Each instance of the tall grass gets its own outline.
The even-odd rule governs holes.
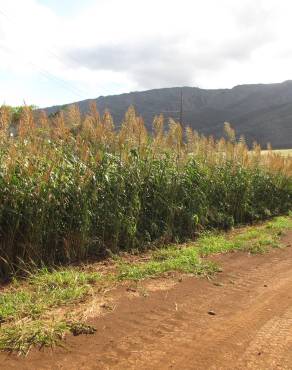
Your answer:
[[[91,104],[90,112],[83,117],[74,105],[51,118],[42,113],[32,111],[29,107],[23,107],[16,120],[10,109],[4,106],[0,108],[0,273],[3,279],[22,266],[61,263],[114,251],[146,248],[150,243],[180,240],[194,237],[204,228],[229,228],[236,224],[247,223],[288,212],[292,205],[292,159],[275,154],[270,150],[262,156],[259,146],[255,144],[252,151],[245,145],[244,138],[236,140],[234,132],[229,124],[225,124],[225,138],[218,140],[205,137],[188,128],[184,132],[179,124],[171,120],[165,128],[163,115],[154,118],[152,135],[147,132],[142,118],[130,107],[119,130],[115,129],[113,119],[108,111],[101,117],[95,106]]]

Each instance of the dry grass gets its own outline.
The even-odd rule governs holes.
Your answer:
[[[53,160],[59,160],[51,146],[43,146],[44,142],[53,141],[75,146],[85,163],[90,160],[90,156],[94,155],[97,161],[101,160],[104,151],[117,155],[122,159],[127,160],[132,150],[136,150],[140,157],[147,157],[150,149],[152,156],[159,158],[167,152],[175,153],[177,161],[182,162],[188,160],[190,156],[199,157],[206,163],[217,164],[231,160],[246,166],[262,165],[271,170],[292,174],[292,161],[290,157],[292,150],[262,150],[258,144],[254,143],[252,150],[247,147],[244,137],[237,139],[234,131],[229,123],[224,123],[225,138],[216,141],[212,136],[206,137],[186,126],[185,133],[179,123],[171,119],[166,123],[163,115],[155,116],[153,123],[153,133],[149,133],[146,128],[142,117],[137,115],[132,105],[126,113],[120,129],[116,130],[111,114],[107,111],[101,116],[94,103],[90,103],[89,113],[81,115],[77,106],[72,105],[52,117],[47,117],[44,112],[35,113],[30,107],[22,107],[17,113],[16,117],[11,108],[4,106],[0,107],[0,131],[2,142],[9,146],[12,151],[7,153],[7,158],[16,154],[14,149],[15,139],[11,139],[10,133],[13,126],[16,131],[18,141],[30,141],[30,154],[46,154]],[[10,159],[12,164],[19,158]]]
[[[72,106],[52,117],[25,107],[16,112],[2,105],[0,112],[0,275],[6,278],[33,265],[64,263],[124,250],[144,249],[153,244],[194,238],[200,230],[214,227],[224,229],[237,225],[251,222],[288,212],[291,207],[292,191],[292,158],[282,156],[270,150],[263,156],[259,145],[255,144],[250,152],[243,138],[236,140],[235,133],[229,124],[225,123],[225,137],[219,140],[201,135],[188,127],[184,133],[179,123],[172,120],[166,123],[162,115],[155,117],[153,124],[153,134],[147,131],[142,119],[131,106],[126,113],[120,129],[116,129],[109,111],[100,115],[93,103],[88,114],[82,115],[76,106]],[[13,129],[15,136],[9,135]]]
[[[274,153],[278,155],[281,155],[285,157],[291,157],[292,155],[292,149],[280,149],[276,150],[273,150],[273,154]],[[269,151],[264,150],[263,149],[262,154],[265,154],[269,152]]]

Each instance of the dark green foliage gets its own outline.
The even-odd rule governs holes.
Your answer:
[[[291,207],[292,198],[291,178],[285,177],[280,173],[274,174],[259,168],[246,168],[242,166],[231,163],[227,163],[219,167],[213,168],[210,178],[209,189],[209,212],[209,222],[216,227],[228,228],[238,224],[247,223],[258,220],[262,220],[272,216],[287,212]]]
[[[195,236],[197,232],[205,228],[228,228],[234,225],[260,220],[287,212],[291,209],[292,193],[292,180],[287,176],[272,173],[260,168],[251,168],[226,161],[217,166],[204,163],[193,158],[185,162],[177,164],[173,155],[165,155],[159,159],[154,159],[152,155],[144,155],[143,160],[133,151],[127,161],[121,161],[118,155],[104,153],[98,161],[94,158],[83,161],[72,145],[61,145],[49,150],[56,151],[58,160],[47,158],[25,158],[8,170],[4,158],[0,157],[0,271],[2,278],[6,277],[23,263],[46,264],[64,263],[94,255],[103,255],[108,250],[115,252],[122,250],[141,249],[156,241],[181,241]]]

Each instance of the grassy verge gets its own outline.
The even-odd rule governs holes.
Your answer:
[[[149,261],[135,264],[131,263],[121,263],[119,267],[119,272],[117,276],[118,280],[138,280],[157,276],[169,271],[176,271],[186,273],[193,273],[197,275],[210,275],[217,271],[218,267],[211,262],[201,258],[216,253],[223,253],[231,251],[240,250],[246,251],[252,253],[265,253],[269,247],[281,247],[280,239],[281,235],[288,229],[292,228],[292,217],[278,217],[270,221],[261,225],[253,226],[242,229],[237,229],[230,233],[219,233],[211,232],[203,234],[196,242],[184,245],[180,247],[176,245],[154,251],[150,257]]]
[[[198,248],[184,248],[180,249],[176,247],[170,247],[153,253],[153,254],[149,261],[139,264],[130,264],[120,263],[119,270],[117,277],[120,280],[138,280],[158,276],[170,271],[176,271],[184,273],[192,273],[196,275],[202,275],[204,276],[212,274],[217,271],[216,265],[208,261],[204,261],[200,258]]]
[[[60,306],[64,304],[69,304],[80,300],[90,293],[92,286],[101,279],[100,275],[95,273],[87,273],[71,269],[49,272],[46,268],[27,278],[25,286],[23,286],[16,282],[3,294],[0,297],[0,318],[2,322],[7,322],[21,319],[29,316],[36,319],[49,309]]]
[[[229,233],[205,233],[195,242],[178,246],[176,245],[154,250],[147,259],[141,262],[127,263],[125,258],[117,258],[115,273],[101,274],[94,272],[89,272],[75,268],[64,268],[50,271],[46,269],[42,269],[20,281],[15,280],[0,296],[0,350],[12,351],[21,354],[26,354],[32,346],[44,347],[59,344],[67,333],[72,331],[73,335],[94,333],[94,329],[78,319],[72,320],[74,313],[73,305],[86,300],[102,288],[105,284],[111,284],[124,280],[139,280],[159,276],[171,271],[175,271],[202,276],[210,276],[218,271],[218,266],[206,259],[210,254],[223,253],[238,250],[246,251],[250,253],[264,253],[271,247],[281,247],[281,235],[287,230],[292,228],[292,215],[285,217],[279,217],[260,225],[247,227],[242,229],[236,229]]]
[[[236,230],[232,233],[226,234],[206,234],[199,238],[197,245],[200,251],[200,256],[207,256],[214,253],[222,253],[237,250],[241,250],[253,253],[265,253],[269,247],[281,247],[280,238],[283,233],[288,229],[292,228],[292,217],[277,217],[270,221],[259,226],[248,227],[243,230]]]
[[[4,350],[15,351],[19,353],[27,353],[32,345],[47,346],[53,346],[61,340],[66,332],[70,331],[75,332],[77,323],[66,321],[62,318],[54,319],[52,313],[54,309],[62,306],[80,302],[93,293],[93,290],[101,280],[101,276],[96,273],[87,273],[70,268],[59,270],[49,271],[45,269],[40,270],[36,273],[31,275],[23,282],[14,281],[11,285],[0,297],[0,350]]]

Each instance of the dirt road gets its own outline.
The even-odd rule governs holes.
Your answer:
[[[212,282],[206,279],[186,278],[179,283],[177,279],[153,280],[145,285],[149,295],[139,296],[123,287],[123,292],[113,311],[92,321],[98,331],[94,335],[73,337],[68,338],[66,342],[67,349],[60,349],[42,352],[34,351],[25,359],[4,355],[0,355],[0,369],[68,369],[72,370],[91,369],[210,369],[292,369],[292,248],[276,249],[265,255],[250,255],[242,253],[232,253],[216,257],[217,262],[224,268]],[[292,232],[283,241],[292,245]]]

